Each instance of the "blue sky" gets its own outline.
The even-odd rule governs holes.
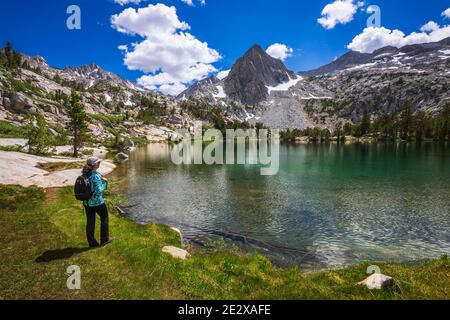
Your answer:
[[[422,41],[394,37],[391,31],[397,29],[407,36],[414,32],[418,33],[417,37],[432,38],[430,33],[435,31],[436,37],[446,34],[450,19],[441,13],[450,7],[447,0],[420,1],[416,0],[376,0],[359,3],[355,0],[320,0],[312,1],[290,0],[206,0],[205,5],[201,5],[199,0],[192,0],[195,6],[189,6],[181,0],[149,1],[121,6],[112,0],[18,0],[14,1],[2,1],[0,5],[0,42],[11,41],[16,49],[27,54],[44,56],[50,65],[62,68],[68,65],[78,65],[95,62],[107,70],[114,72],[134,81],[147,74],[141,83],[157,89],[162,85],[185,86],[215,69],[219,71],[229,69],[235,60],[254,44],[259,44],[265,49],[277,42],[293,50],[284,62],[293,71],[307,70],[328,63],[348,50],[347,46],[366,28],[366,22],[370,14],[364,11],[370,5],[378,5],[381,10],[381,25],[386,32],[375,33],[383,41],[403,43]],[[175,6],[178,22],[184,22],[191,27],[169,31],[173,34],[188,33],[197,41],[181,38],[180,49],[189,50],[196,47],[198,52],[188,61],[180,61],[178,65],[171,62],[159,62],[156,58],[150,61],[145,56],[154,56],[154,48],[143,48],[145,40],[152,42],[156,36],[153,30],[142,31],[142,35],[131,35],[132,31],[138,34],[148,20],[143,19],[143,25],[132,25],[121,15],[126,31],[111,27],[111,16],[120,14],[127,8],[143,8],[160,3],[160,10]],[[357,9],[350,19],[327,29],[318,22],[323,9],[334,1],[351,2]],[[66,9],[71,3],[81,7],[81,30],[68,30],[66,26]],[[127,45],[129,52],[133,50],[132,43],[143,43],[142,47],[127,62],[123,62],[126,52],[118,49],[118,45]],[[367,44],[366,40],[371,34],[363,34],[368,36],[353,44],[355,49],[368,50],[373,44]],[[161,38],[157,44],[161,47],[167,44],[173,47],[175,39]],[[419,30],[429,21],[435,21],[425,33]],[[207,42],[207,48],[198,49],[198,44]],[[157,73],[165,75],[156,78]],[[204,50],[215,50],[208,53]]]

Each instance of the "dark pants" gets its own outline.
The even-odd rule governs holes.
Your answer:
[[[98,246],[98,242],[95,238],[96,214],[98,214],[100,218],[101,222],[101,244],[107,243],[109,239],[109,227],[108,210],[106,204],[95,207],[91,207],[85,206],[87,221],[86,233],[88,242],[90,247]]]

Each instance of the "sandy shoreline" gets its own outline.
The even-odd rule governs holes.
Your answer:
[[[0,184],[9,185],[19,185],[24,187],[35,186],[46,188],[51,188],[73,186],[77,177],[80,175],[81,169],[74,169],[55,172],[49,172],[35,167],[40,163],[73,163],[83,161],[80,159],[72,159],[52,157],[53,158],[36,156],[23,153],[0,151]],[[116,167],[111,161],[104,161],[99,171],[104,175],[111,173]]]

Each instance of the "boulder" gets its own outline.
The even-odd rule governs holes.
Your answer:
[[[120,154],[119,152],[116,156],[118,160],[122,162],[128,160],[129,158],[130,157],[126,154],[122,152]]]
[[[182,125],[184,121],[183,117],[179,115],[174,114],[169,117],[168,117],[166,122],[170,124],[177,125]]]
[[[122,124],[126,127],[131,128],[136,126],[136,122],[133,120],[129,120],[131,121],[126,121]]]
[[[9,109],[11,106],[10,99],[7,97],[3,97],[2,102],[2,104],[5,109]]]
[[[54,136],[59,136],[59,133],[54,130],[55,129],[49,128],[48,127],[48,131]]]
[[[45,111],[46,112],[56,115],[59,115],[59,109],[55,106],[46,104],[42,104],[41,106],[40,104],[41,109]]]
[[[183,136],[175,132],[170,134],[170,141],[173,142],[177,143],[183,140]]]
[[[14,93],[11,95],[10,102],[10,109],[17,112],[22,113],[33,113],[33,114],[37,112],[37,108],[33,101],[29,98],[23,94],[18,92],[19,93]]]
[[[368,289],[373,290],[375,289],[380,290],[386,287],[392,286],[394,283],[394,279],[391,277],[378,273],[374,273],[366,279],[358,284],[361,285],[366,285]]]
[[[186,260],[190,255],[187,251],[182,249],[171,246],[167,246],[162,249],[162,251],[165,253],[169,254],[173,257],[177,259]]]

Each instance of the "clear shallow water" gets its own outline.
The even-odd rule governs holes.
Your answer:
[[[150,145],[133,153],[128,163],[118,170],[117,175],[123,178],[125,193],[135,206],[128,209],[130,217],[140,223],[165,223],[181,228],[191,243],[205,243],[209,237],[223,237],[248,249],[257,249],[282,265],[295,265],[309,269],[343,267],[362,261],[410,262],[450,254],[450,149],[448,145],[423,144],[281,145],[280,173],[276,176],[260,176],[260,167],[239,165],[233,166],[176,166],[171,163],[169,145]]]

